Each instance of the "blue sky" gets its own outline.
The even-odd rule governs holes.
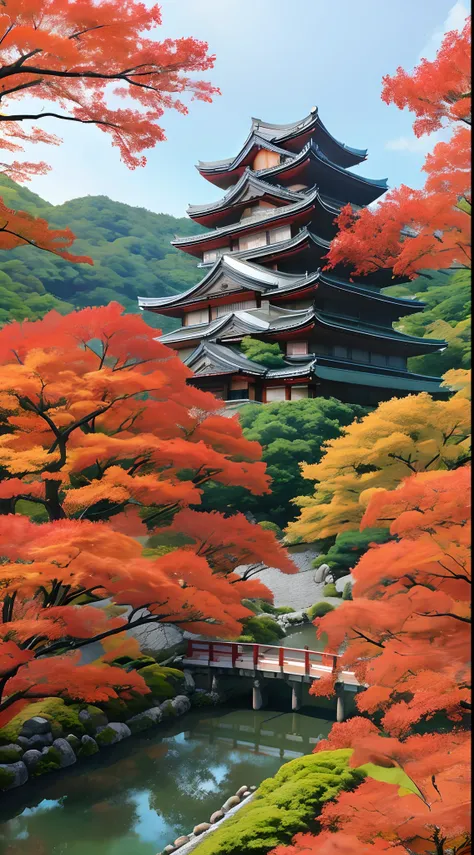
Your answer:
[[[212,104],[190,103],[188,117],[169,111],[163,121],[168,139],[148,155],[147,167],[129,172],[106,136],[94,128],[51,125],[47,128],[61,134],[65,143],[59,148],[46,147],[40,155],[54,167],[49,175],[37,178],[27,186],[54,204],[79,196],[103,194],[123,202],[182,217],[188,203],[202,203],[218,198],[223,193],[200,177],[193,165],[199,160],[219,159],[236,153],[247,135],[251,115],[276,123],[300,119],[316,104],[324,123],[334,136],[350,145],[370,150],[368,160],[359,170],[370,178],[387,178],[391,187],[404,183],[417,188],[423,183],[422,164],[426,153],[436,141],[433,137],[416,140],[411,130],[412,116],[380,101],[382,75],[394,72],[398,65],[411,70],[422,55],[432,59],[445,31],[461,27],[469,8],[466,0],[333,0],[161,0],[163,23],[158,37],[194,36],[208,41],[211,52],[217,54],[215,68],[205,76],[223,91]],[[30,154],[39,159],[39,145]]]

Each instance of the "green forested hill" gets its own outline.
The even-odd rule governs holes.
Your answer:
[[[104,196],[78,198],[55,207],[34,194],[4,177],[0,177],[0,194],[8,207],[25,210],[36,216],[44,217],[51,225],[61,228],[69,226],[77,238],[73,248],[74,253],[91,256],[95,266],[72,264],[50,254],[26,246],[0,255],[0,323],[12,318],[37,318],[52,307],[66,312],[73,306],[102,305],[116,299],[129,311],[137,311],[136,296],[165,296],[182,291],[196,282],[203,275],[197,269],[196,260],[169,246],[174,235],[185,235],[198,231],[199,227],[186,218],[177,218],[116,202]],[[167,322],[147,312],[147,321],[163,328]]]
[[[440,375],[453,368],[469,368],[471,363],[471,270],[447,271],[431,271],[402,286],[393,286],[384,290],[394,296],[410,296],[415,297],[425,303],[424,311],[401,319],[397,326],[402,331],[411,335],[444,339],[448,342],[448,346],[444,351],[411,358],[408,363],[410,370],[431,375]]]

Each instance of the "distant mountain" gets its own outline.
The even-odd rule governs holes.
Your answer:
[[[184,236],[200,230],[191,220],[153,212],[114,201],[105,196],[86,196],[55,206],[7,178],[0,176],[0,194],[6,205],[44,218],[53,226],[61,228],[69,226],[77,238],[73,248],[74,253],[91,256],[95,265],[73,264],[51,254],[27,246],[0,254],[0,324],[11,318],[39,318],[52,307],[65,312],[77,307],[106,304],[113,300],[120,302],[128,311],[137,312],[137,296],[166,296],[181,292],[197,282],[203,276],[196,266],[196,260],[169,245],[175,235]],[[177,326],[175,322],[146,312],[147,323],[167,330]]]

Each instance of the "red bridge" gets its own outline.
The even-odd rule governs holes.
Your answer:
[[[230,673],[254,678],[253,709],[260,709],[264,704],[262,690],[262,679],[275,678],[286,678],[292,687],[292,709],[296,710],[300,707],[302,683],[311,682],[336,671],[339,658],[337,654],[325,653],[308,649],[281,647],[271,645],[230,642],[189,640],[187,652],[183,662],[185,666],[203,667],[207,670],[215,668],[215,675]],[[339,674],[336,686],[337,700],[337,718],[342,721],[344,717],[343,689],[353,692],[358,691],[359,684],[353,672],[343,671]],[[217,686],[217,679],[214,675],[213,685]]]

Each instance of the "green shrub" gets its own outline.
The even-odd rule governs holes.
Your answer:
[[[307,830],[314,817],[318,815],[324,803],[335,797],[340,791],[354,789],[363,779],[363,774],[349,767],[350,749],[341,749],[303,756],[282,766],[275,776],[263,782],[252,800],[226,821],[196,848],[195,855],[242,855],[248,853],[263,855],[278,845],[289,843],[294,834]]]
[[[367,528],[362,531],[356,530],[350,530],[339,533],[334,542],[325,554],[318,555],[312,565],[316,567],[327,564],[336,580],[350,572],[358,562],[361,556],[368,550],[370,543],[384,543],[391,539],[389,529],[383,528]]]
[[[344,587],[342,595],[342,599],[348,601],[346,600],[351,600],[353,599],[352,594],[352,586],[350,582],[347,582]]]
[[[268,520],[258,522],[258,524],[261,528],[265,530],[272,531],[278,539],[283,539],[283,532],[281,528],[277,524],[273,522]]]
[[[328,583],[324,586],[323,591],[323,596],[328,597],[335,597],[339,596],[339,594],[334,583]]]
[[[275,610],[275,614],[280,615],[288,614],[296,612],[295,611],[295,609],[291,607],[285,606],[280,606],[282,607],[277,607]]]
[[[263,615],[244,619],[243,623],[243,634],[238,640],[243,642],[245,636],[245,640],[250,639],[252,643],[272,644],[284,637],[285,633],[277,623],[277,622],[267,615]]]
[[[325,602],[319,602],[307,609],[307,614],[311,621],[312,621],[316,618],[322,617],[330,611],[334,610],[334,606],[332,604]]]
[[[270,368],[284,367],[285,365],[283,354],[278,343],[274,343],[264,342],[250,336],[245,336],[241,341],[240,346],[241,350],[247,358],[257,363]]]
[[[242,606],[243,606],[251,611],[256,614],[261,612],[261,608],[260,603],[262,602],[258,600],[246,599],[242,599]]]

